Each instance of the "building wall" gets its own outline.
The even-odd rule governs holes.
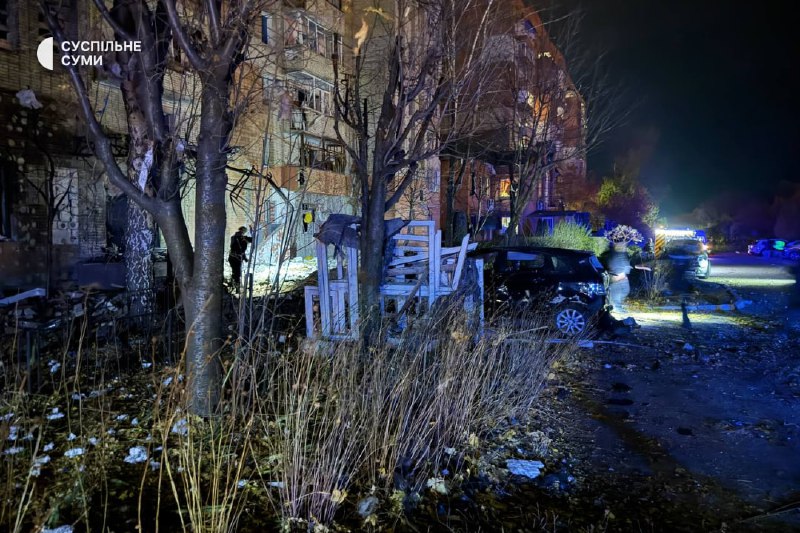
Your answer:
[[[239,70],[234,98],[241,106],[231,140],[227,233],[231,236],[239,226],[255,226],[262,242],[273,242],[259,261],[272,261],[275,243],[280,241],[289,253],[306,256],[317,226],[332,212],[357,213],[358,184],[352,179],[352,162],[338,144],[331,101],[334,78],[333,53],[337,56],[340,79],[352,74],[355,37],[365,22],[378,20],[381,11],[397,17],[395,0],[343,0],[340,9],[335,0],[282,0],[270,4],[251,29],[250,58]],[[9,119],[0,129],[0,156],[13,171],[6,188],[14,191],[12,240],[0,243],[0,277],[6,285],[41,283],[43,270],[26,268],[24,263],[43,264],[41,257],[46,230],[44,207],[35,190],[45,181],[47,161],[32,141],[31,120],[42,124],[39,142],[46,144],[52,153],[61,184],[75,182],[75,190],[69,190],[54,233],[61,275],[74,279],[74,263],[100,255],[106,243],[106,204],[120,192],[109,184],[102,169],[85,145],[85,131],[72,90],[62,70],[47,72],[36,61],[36,48],[44,33],[36,4],[12,0],[6,40],[0,39],[0,113]],[[196,140],[199,111],[199,82],[175,49],[165,81],[164,108],[174,128],[189,144]],[[442,221],[447,163],[434,157],[424,161],[406,194],[388,216]],[[549,51],[549,58],[566,73],[562,58],[541,29],[541,20],[515,0],[502,4],[506,19],[500,19],[493,31],[501,38],[526,45],[533,52]],[[479,194],[470,194],[469,178],[457,193],[457,208],[478,226],[486,223],[489,214],[502,212],[501,181],[496,168],[488,160],[476,162]],[[126,153],[126,115],[118,85],[93,74],[87,78],[93,106],[98,109],[102,125],[114,136],[121,162]],[[376,118],[384,83],[388,34],[379,24],[369,44],[368,69],[374,76],[369,111]],[[96,32],[103,27],[91,2],[74,0],[74,6],[61,15],[69,33]],[[555,185],[586,176],[580,147],[581,135],[562,135],[562,149],[575,155],[562,168]],[[580,105],[564,108],[563,131],[582,132],[583,104],[576,92]],[[424,37],[425,21],[412,1],[406,28],[410,39]],[[183,205],[190,236],[194,239],[195,198],[192,183],[188,180]],[[14,95],[23,88],[31,89],[44,107],[36,112],[24,109]],[[314,211],[312,229],[302,227],[302,209]],[[288,225],[294,237],[276,239],[278,228]],[[491,59],[501,63],[503,47],[495,47]],[[500,128],[490,120],[481,120],[485,127]],[[531,26],[539,30],[535,37],[526,36]],[[527,29],[516,24],[523,19],[531,21]],[[472,16],[480,15],[479,4]]]
[[[510,0],[495,6],[496,12],[489,15],[485,39],[481,44],[480,55],[481,67],[486,75],[470,88],[476,91],[476,114],[481,118],[473,129],[460,123],[465,139],[450,149],[443,162],[452,154],[489,165],[493,170],[483,197],[473,192],[467,180],[456,194],[455,210],[460,216],[475,217],[476,212],[488,213],[489,226],[508,217],[510,213],[507,184],[510,176],[509,164],[517,163],[516,175],[520,175],[520,169],[532,166],[537,157],[543,157],[533,149],[533,142],[547,146],[554,156],[555,168],[537,181],[532,195],[523,208],[521,220],[537,209],[560,209],[572,203],[571,192],[581,191],[580,182],[586,180],[584,104],[570,77],[564,57],[549,37],[546,27],[539,15],[520,0]],[[482,4],[466,15],[477,25],[487,4]],[[441,199],[446,202],[446,187],[443,183]],[[465,114],[463,121],[473,120],[471,115]],[[519,150],[520,144],[532,147]],[[448,215],[443,212],[442,223]]]
[[[8,17],[2,22],[5,38],[0,40],[0,114],[4,119],[0,132],[0,157],[5,167],[3,189],[13,192],[13,198],[7,198],[10,223],[0,231],[6,240],[0,243],[0,290],[21,287],[42,286],[45,282],[47,215],[45,196],[47,192],[51,158],[55,171],[54,187],[57,201],[62,198],[53,228],[53,273],[56,281],[68,281],[74,277],[74,263],[97,255],[106,244],[105,217],[105,201],[107,193],[101,170],[88,155],[83,139],[83,128],[77,114],[76,101],[62,70],[46,71],[36,60],[36,50],[40,41],[47,33],[39,14],[37,2],[11,1],[8,5]],[[74,35],[78,22],[85,13],[79,4],[58,13],[69,35]],[[41,105],[39,109],[26,108],[16,95],[23,89],[31,90]]]

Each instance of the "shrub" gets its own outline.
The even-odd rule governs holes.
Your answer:
[[[585,226],[579,224],[567,222],[560,222],[554,226],[552,235],[529,237],[525,243],[534,246],[538,246],[569,249],[590,251],[599,256],[607,249],[608,244],[605,238],[597,237],[592,236],[590,230]]]

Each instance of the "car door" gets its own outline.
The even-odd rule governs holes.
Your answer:
[[[542,294],[550,288],[547,264],[548,257],[542,253],[534,251],[522,251],[508,250],[505,255],[506,268],[505,283],[509,296],[513,301],[522,302],[534,302],[539,300]]]

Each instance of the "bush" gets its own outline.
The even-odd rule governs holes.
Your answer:
[[[559,222],[555,226],[551,235],[531,237],[526,239],[526,244],[537,246],[568,249],[590,251],[599,257],[608,247],[608,242],[605,238],[592,236],[590,230],[585,226],[579,224],[566,222]]]
[[[473,321],[457,300],[447,308],[407,329],[398,341],[365,346],[359,342],[331,344],[309,343],[306,350],[277,358],[272,402],[266,406],[268,426],[262,432],[274,434],[270,456],[278,458],[275,471],[282,483],[278,491],[279,506],[285,520],[328,524],[347,496],[372,486],[374,491],[413,493],[440,482],[441,471],[446,467],[453,472],[452,458],[512,417],[523,419],[537,399],[551,361],[571,349],[565,344],[548,344],[541,317],[529,316],[521,331],[519,324],[476,338]]]

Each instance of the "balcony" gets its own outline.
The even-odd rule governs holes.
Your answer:
[[[326,170],[302,168],[294,165],[285,165],[275,169],[277,180],[280,186],[291,191],[297,191],[305,188],[306,192],[336,196],[350,196],[352,192],[351,178],[346,174]]]
[[[331,79],[333,74],[333,63],[331,58],[323,55],[312,49],[306,44],[287,45],[284,47],[284,68],[286,72],[306,72],[319,77]]]

